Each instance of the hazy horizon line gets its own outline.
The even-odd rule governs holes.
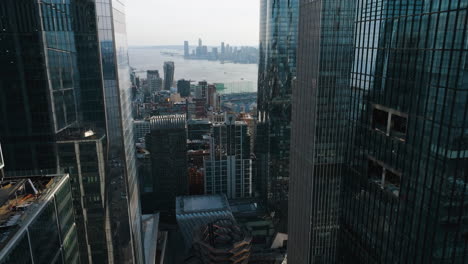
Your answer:
[[[133,45],[129,44],[128,47],[184,47],[184,45],[182,44],[164,44],[146,45]],[[228,43],[225,44],[229,44],[230,47],[253,47],[258,48],[258,44],[254,45],[250,44],[246,45],[245,44],[239,45],[232,45]],[[217,47],[221,46],[221,43],[217,45],[205,45],[203,46],[212,47]],[[189,45],[189,47],[196,47],[199,45]]]

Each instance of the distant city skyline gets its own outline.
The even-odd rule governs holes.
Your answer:
[[[184,42],[180,43],[164,44],[156,44],[150,45],[152,44],[144,45],[129,45],[129,47],[134,48],[158,47],[183,48],[184,46]],[[244,47],[249,47],[258,48],[258,43],[254,45],[255,44],[237,45],[232,45],[228,42],[227,42],[220,40],[218,44],[215,43],[211,45],[210,44],[206,44],[203,41],[203,45],[208,47],[209,48],[217,47],[221,47],[221,43],[224,43],[232,47],[239,47],[237,48]],[[194,48],[198,47],[198,38],[196,41],[186,40],[189,41],[189,46],[190,48]]]
[[[151,46],[182,45],[185,40],[197,44],[198,38],[202,38],[205,45],[210,46],[217,46],[222,42],[229,43],[233,46],[258,46],[259,32],[259,2],[250,0],[238,0],[234,1],[222,0],[208,0],[198,1],[176,0],[167,1],[159,0],[154,1],[146,0],[133,0],[126,2],[128,42],[129,46]],[[239,14],[242,14],[242,20],[239,20]]]

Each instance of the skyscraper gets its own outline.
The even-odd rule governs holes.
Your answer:
[[[345,1],[304,1],[300,5],[297,89],[294,93],[291,178],[288,259],[294,263],[462,263],[467,261],[466,235],[468,227],[462,219],[466,219],[467,169],[466,142],[468,93],[466,93],[467,19],[468,1],[373,1],[367,0]]]
[[[295,263],[336,263],[336,251],[339,228],[341,180],[344,172],[346,131],[349,91],[348,86],[353,54],[353,15],[355,3],[347,0],[331,1],[324,0],[312,2],[302,1],[300,7],[297,74],[297,84],[293,93],[292,137],[291,148],[291,178],[289,202],[289,226],[288,261]]]
[[[188,80],[182,79],[177,82],[177,90],[181,97],[186,97],[190,96],[190,90],[191,86],[190,85],[190,81]]]
[[[0,34],[4,41],[0,45],[9,52],[0,53],[0,63],[2,67],[0,89],[0,123],[0,137],[7,149],[5,159],[12,161],[9,170],[54,170],[66,164],[69,173],[74,187],[79,184],[78,177],[103,180],[93,185],[108,186],[112,180],[122,179],[122,183],[116,188],[88,188],[83,194],[94,197],[102,204],[101,212],[94,211],[93,218],[100,214],[101,229],[110,230],[110,237],[99,236],[93,237],[93,242],[101,245],[98,251],[101,257],[93,260],[92,252],[81,259],[82,263],[94,262],[139,263],[143,261],[140,233],[140,212],[135,165],[130,102],[130,74],[126,47],[124,6],[120,2],[107,0],[96,3],[90,0],[69,0],[58,3],[47,1],[29,3],[7,0],[0,3],[0,12],[15,14],[2,21],[3,30]],[[66,154],[75,153],[77,142],[80,148],[91,150],[79,142],[74,135],[66,134],[71,130],[88,128],[106,137],[100,143],[105,154],[99,153],[99,147],[86,153],[85,157],[105,157],[105,161],[96,159],[92,166],[81,166],[87,170],[78,172],[79,164],[64,161]],[[69,152],[61,153],[58,140],[72,144]],[[91,226],[79,231],[81,235],[92,231]],[[120,199],[121,192],[129,199]],[[82,203],[75,199],[75,204]],[[96,24],[97,19],[103,23]]]
[[[86,106],[89,112],[83,123],[90,126],[98,125],[106,131],[106,184],[114,181],[122,183],[107,189],[106,213],[111,219],[113,229],[111,239],[114,245],[114,261],[118,263],[139,263],[143,262],[141,231],[141,217],[135,159],[135,151],[133,143],[133,125],[131,115],[131,96],[130,69],[128,63],[125,20],[125,8],[122,2],[106,0],[98,3],[87,0],[76,0],[75,34],[77,35],[77,42],[78,63],[80,71],[80,87],[86,87]],[[95,14],[101,23],[95,24]],[[125,193],[125,200],[120,196]],[[87,74],[82,78],[83,73]]]
[[[0,31],[1,47],[3,51],[0,55],[0,63],[1,67],[0,76],[0,134],[5,155],[5,160],[11,170],[31,170],[57,167],[56,148],[52,145],[56,133],[76,123],[80,107],[77,102],[79,95],[79,85],[77,73],[76,53],[71,21],[64,12],[69,12],[69,3],[59,5],[52,11],[40,16],[40,9],[44,7],[48,11],[52,9],[48,3],[22,2],[7,0],[0,3],[0,11],[6,18],[1,22],[3,31]],[[60,20],[60,25],[50,22],[52,18]],[[23,8],[30,12],[19,12]]]
[[[246,121],[236,121],[235,116],[226,114],[225,119],[223,123],[214,123],[212,129],[210,144],[210,156],[205,158],[204,162],[205,174],[205,194],[225,194],[229,199],[253,197],[252,172],[252,160],[250,154],[250,136],[248,133],[248,127]]]
[[[82,263],[105,263],[112,259],[113,246],[111,229],[105,227],[110,225],[110,219],[106,214],[106,191],[110,187],[106,186],[105,161],[105,135],[101,132],[83,129],[76,129],[70,128],[57,135],[57,144],[59,159],[59,166],[67,171],[73,180],[71,188],[76,221],[80,254],[83,259]]]
[[[163,65],[164,73],[164,90],[170,90],[174,82],[174,78],[175,68],[174,62],[170,61],[166,61],[168,62],[164,62],[164,67]]]
[[[144,91],[149,95],[150,95],[161,90],[162,89],[163,81],[159,74],[159,71],[157,70],[148,70],[147,73],[147,79],[148,91]]]
[[[152,212],[157,211],[161,212],[161,220],[166,223],[175,223],[175,204],[176,196],[185,195],[188,193],[188,175],[187,152],[187,128],[185,115],[168,115],[166,116],[156,116],[151,118],[151,131],[146,137],[147,148],[150,152],[152,171],[153,186],[152,190],[144,194],[143,204],[144,212]]]
[[[184,41],[184,57],[187,58],[190,56],[189,42],[188,41]]]
[[[258,118],[259,126],[267,131],[260,135],[267,135],[267,139],[259,139],[259,141],[266,140],[265,144],[259,145],[255,152],[259,164],[269,164],[260,168],[258,178],[267,184],[267,188],[263,189],[262,197],[267,199],[271,209],[277,212],[285,224],[287,217],[287,207],[289,172],[289,157],[291,110],[292,81],[296,75],[296,47],[298,12],[298,6],[299,0],[262,0],[260,11],[260,54],[258,88]]]
[[[98,34],[101,50],[101,61],[104,80],[104,90],[107,119],[108,155],[109,179],[117,180],[122,177],[125,181],[123,193],[127,195],[126,204],[115,203],[119,208],[125,208],[114,217],[121,225],[117,233],[120,248],[128,248],[130,255],[122,253],[117,260],[124,262],[142,263],[144,261],[141,230],[141,211],[139,199],[139,190],[136,169],[135,150],[133,142],[133,126],[131,114],[130,71],[128,56],[125,20],[125,7],[122,1],[105,0],[100,3],[96,3],[96,9],[99,20],[106,23],[98,23]],[[115,191],[108,194],[114,197],[109,199],[111,204],[117,195]],[[130,237],[125,235],[127,221],[129,226]]]

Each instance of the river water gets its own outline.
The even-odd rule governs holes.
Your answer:
[[[145,78],[147,70],[159,70],[161,77],[163,76],[163,65],[165,61],[173,61],[175,64],[175,80],[183,79],[190,80],[197,82],[202,80],[206,80],[210,83],[225,83],[227,89],[224,91],[228,93],[243,92],[257,92],[257,84],[258,64],[246,64],[222,63],[218,61],[198,60],[187,60],[182,57],[183,50],[174,48],[150,47],[130,47],[129,50],[130,65],[134,68],[138,75]]]

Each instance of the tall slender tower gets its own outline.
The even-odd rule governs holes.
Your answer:
[[[175,67],[174,62],[170,61],[166,61],[165,63],[164,61],[163,71],[164,69],[164,90],[170,90],[174,82]]]
[[[184,57],[187,58],[190,56],[189,42],[188,41],[184,41]]]
[[[107,183],[123,181],[117,188],[108,188],[106,211],[111,219],[112,226],[116,226],[112,231],[112,240],[114,244],[114,253],[117,263],[140,263],[144,261],[141,231],[141,212],[139,196],[138,180],[136,170],[135,149],[133,143],[133,127],[131,113],[131,85],[126,32],[125,9],[124,0],[101,0],[96,2],[89,0],[74,0],[83,4],[82,9],[77,10],[79,16],[89,19],[91,27],[91,37],[95,42],[87,48],[80,45],[77,50],[79,58],[86,58],[95,61],[100,68],[97,75],[95,72],[91,79],[99,82],[99,86],[103,93],[103,101],[95,103],[96,106],[104,106],[107,141],[106,149],[107,153],[106,173]],[[80,61],[80,71],[88,72],[93,65],[88,61],[84,59]],[[125,193],[125,200],[120,196]],[[100,23],[95,23],[96,19]]]
[[[260,55],[258,89],[258,129],[257,146],[255,152],[258,166],[257,185],[262,196],[267,199],[269,205],[282,219],[284,232],[287,218],[287,207],[289,176],[289,159],[292,83],[296,73],[296,44],[299,0],[262,0],[260,18]]]
[[[468,1],[436,1],[414,0],[407,1],[335,0],[303,1],[300,6],[297,89],[293,93],[292,144],[288,260],[294,263],[466,263],[468,254],[466,236],[468,232],[466,205],[467,185],[468,95],[467,91],[468,25],[467,21]]]
[[[339,228],[341,182],[344,171],[345,153],[347,115],[349,107],[349,79],[353,54],[353,13],[355,4],[353,0],[320,0],[318,1],[301,1],[299,26],[297,76],[296,88],[293,92],[292,135],[291,144],[291,171],[289,205],[289,226],[288,261],[295,263],[335,263]]]

